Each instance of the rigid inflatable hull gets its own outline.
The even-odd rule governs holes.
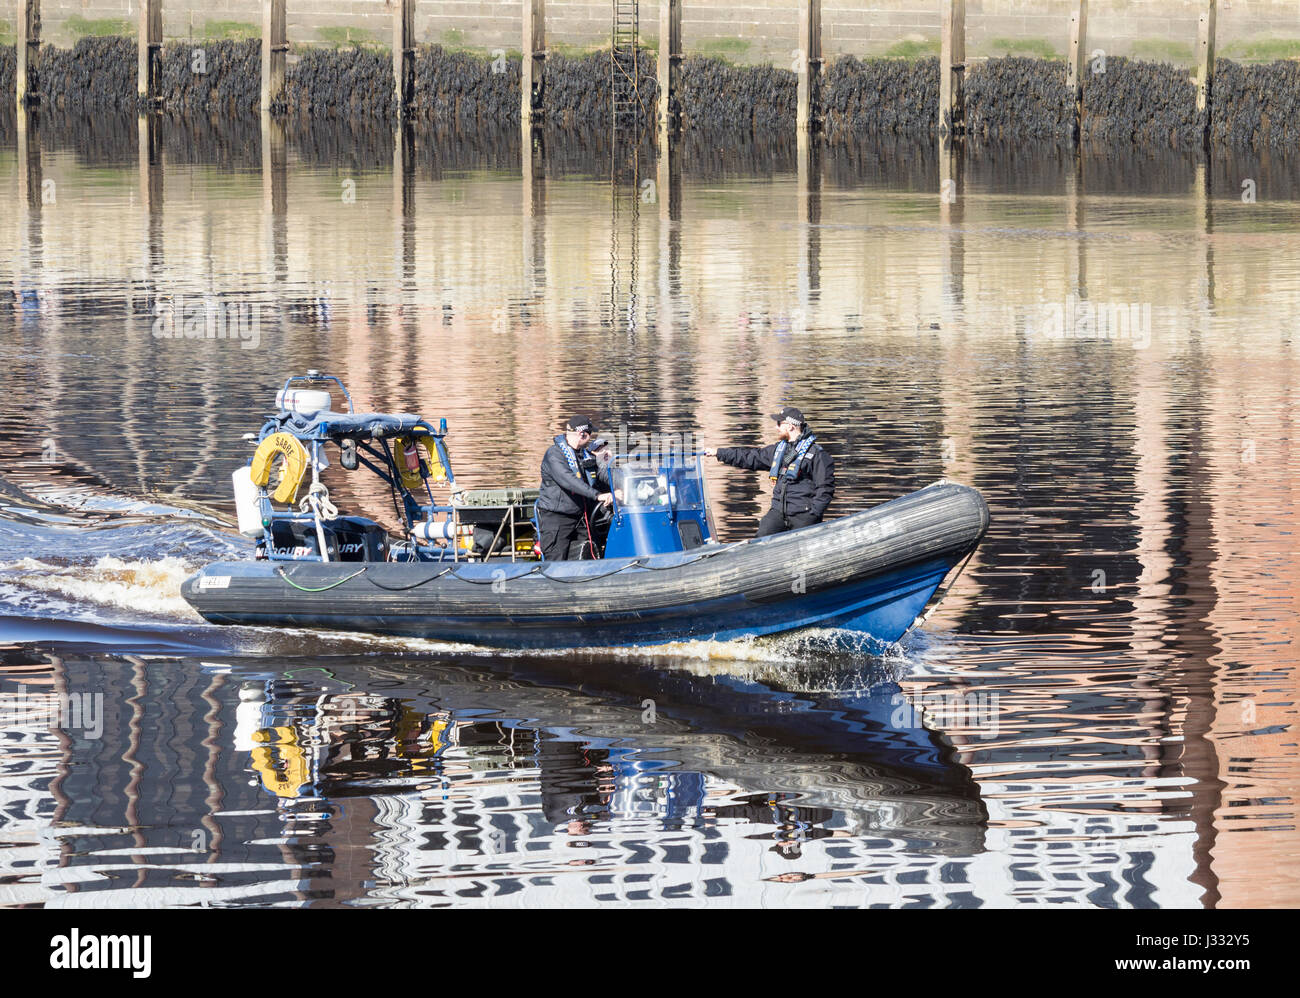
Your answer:
[[[862,512],[766,538],[669,555],[580,562],[396,563],[222,562],[209,565],[183,584],[182,595],[211,623],[316,627],[512,647],[603,647],[767,635],[816,626],[867,635],[883,649],[898,640],[919,615],[949,570],[975,548],[988,526],[988,509],[977,491],[944,482]]]

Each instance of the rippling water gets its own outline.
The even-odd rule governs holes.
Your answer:
[[[1165,907],[1295,905],[1297,560],[1296,333],[1300,326],[1300,183],[1290,163],[1096,151],[973,150],[953,175],[932,148],[897,143],[817,150],[693,136],[672,164],[549,133],[522,166],[519,137],[416,135],[406,165],[392,136],[323,125],[262,138],[255,125],[16,119],[1,115],[0,354],[6,397],[0,429],[0,904],[45,906],[632,904]],[[800,404],[838,463],[837,514],[864,507],[948,476],[980,488],[993,512],[990,534],[938,612],[886,659],[844,653],[824,635],[613,652],[521,654],[353,635],[209,627],[178,597],[179,582],[205,561],[244,552],[227,486],[281,380],[312,367],[343,376],[360,407],[447,416],[457,477],[465,484],[531,483],[548,440],[571,412],[592,410],[609,427],[698,433],[705,444],[760,442],[774,405]],[[255,341],[155,337],[157,303],[248,303],[261,319]],[[765,506],[761,478],[716,467],[709,481],[724,539],[746,537]],[[335,501],[383,517],[386,496],[338,479]]]

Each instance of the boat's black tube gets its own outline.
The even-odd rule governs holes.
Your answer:
[[[979,542],[988,525],[988,508],[978,493],[964,486],[944,482],[868,510],[802,529],[747,542],[706,547],[685,553],[605,561],[541,563],[314,563],[254,562],[213,564],[184,583],[182,594],[206,619],[226,623],[297,623],[343,627],[402,633],[422,633],[402,622],[436,618],[471,639],[475,620],[488,627],[619,626],[657,618],[703,616],[745,606],[756,607],[825,594],[908,566],[961,559]]]

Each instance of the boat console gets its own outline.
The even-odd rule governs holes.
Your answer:
[[[612,520],[604,552],[604,558],[640,556],[692,550],[705,544],[713,537],[702,468],[699,455],[670,453],[653,462],[635,461],[623,463],[617,457],[611,470],[612,485],[623,497],[622,501],[615,500]]]

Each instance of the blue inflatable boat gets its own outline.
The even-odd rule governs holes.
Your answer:
[[[945,481],[867,510],[767,538],[722,544],[714,540],[703,474],[698,454],[660,453],[651,460],[617,457],[610,473],[623,501],[616,500],[602,559],[550,562],[539,559],[535,543],[534,490],[457,488],[445,445],[446,429],[409,414],[354,413],[333,411],[329,390],[293,388],[296,382],[333,382],[346,399],[343,383],[311,373],[306,379],[289,379],[279,397],[280,411],[263,426],[251,463],[234,475],[241,531],[258,540],[254,560],[210,564],[183,583],[183,595],[207,621],[224,624],[321,627],[517,648],[604,647],[761,636],[817,627],[868,637],[870,646],[882,651],[907,633],[951,571],[972,554],[988,527],[988,507],[974,489]],[[321,473],[335,450],[344,470],[364,466],[388,484],[402,525],[399,537],[368,518],[342,515],[332,505]],[[310,473],[306,497],[293,506]]]

